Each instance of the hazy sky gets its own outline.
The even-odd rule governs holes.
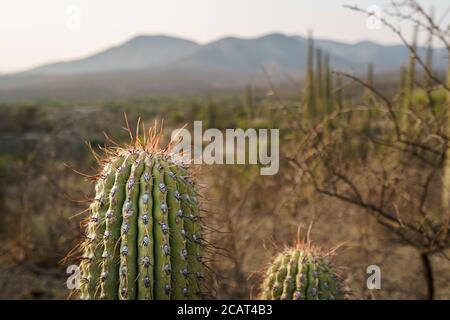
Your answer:
[[[29,68],[44,63],[77,58],[125,41],[131,37],[140,34],[166,34],[184,37],[203,43],[229,35],[245,37],[252,37],[271,32],[305,35],[308,28],[312,28],[316,37],[336,39],[351,42],[368,39],[383,43],[395,43],[399,40],[385,28],[379,29],[369,29],[366,24],[366,17],[343,8],[342,4],[356,4],[365,8],[372,5],[383,5],[387,1],[373,0],[190,0],[129,0],[125,1],[97,0],[0,0],[0,72],[10,72]],[[423,0],[425,7],[435,6],[437,13],[443,13],[449,5],[449,0]]]

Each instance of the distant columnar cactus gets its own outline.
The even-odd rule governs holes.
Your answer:
[[[173,161],[167,152],[157,147],[159,138],[154,132],[149,137],[124,148],[106,149],[107,157],[102,161],[103,169],[96,182],[96,196],[89,209],[90,215],[86,224],[86,238],[81,246],[82,254],[81,267],[81,299],[198,299],[202,297],[201,288],[205,270],[202,260],[202,249],[203,245],[197,196],[191,177],[187,170]]]
[[[338,276],[336,268],[331,264],[326,255],[322,253],[308,244],[302,243],[298,243],[295,247],[286,249],[277,255],[266,271],[264,279],[261,288],[261,299],[270,300],[324,300],[345,299],[346,297],[344,286],[342,279]]]

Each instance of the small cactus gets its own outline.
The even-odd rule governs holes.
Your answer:
[[[205,268],[202,261],[202,241],[198,202],[194,184],[188,171],[171,158],[166,150],[162,150],[157,147],[159,138],[154,131],[150,131],[150,139],[139,140],[124,148],[106,149],[107,157],[101,161],[103,169],[96,182],[96,196],[89,208],[90,216],[86,224],[86,238],[81,245],[82,254],[80,295],[81,299],[139,299],[198,299],[202,297],[201,289]]]
[[[344,282],[338,274],[337,270],[328,259],[328,255],[323,253],[309,244],[297,242],[295,247],[286,248],[283,252],[279,253],[272,262],[267,269],[261,287],[261,291],[260,298],[266,300],[323,300],[346,299],[346,290],[344,287]]]

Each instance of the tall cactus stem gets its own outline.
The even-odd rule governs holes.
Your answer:
[[[316,107],[314,89],[314,43],[312,31],[310,30],[308,34],[307,61],[305,83],[306,81],[305,88],[305,97],[304,99],[308,116],[312,121],[316,115]]]
[[[410,52],[408,67],[405,79],[403,103],[399,119],[400,122],[399,125],[401,132],[407,134],[407,115],[411,106],[413,93],[415,84],[416,61],[417,59],[416,55],[417,53],[417,45],[418,25],[414,26],[412,42],[411,44],[412,52]]]

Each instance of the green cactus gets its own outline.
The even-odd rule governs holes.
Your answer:
[[[254,103],[254,98],[253,87],[251,84],[247,84],[246,86],[245,99],[245,107],[247,111],[247,117],[249,121],[253,120],[255,116]]]
[[[441,200],[441,214],[437,220],[441,222],[444,227],[442,233],[443,235],[447,234],[449,228],[450,222],[450,214],[449,216],[450,208],[450,145],[447,141],[446,145],[445,158],[443,165],[442,181]],[[445,107],[443,116],[447,125],[445,125],[445,134],[450,135],[450,112]],[[446,85],[450,88],[450,54],[448,57],[447,74]],[[450,92],[447,90],[447,103],[450,103]]]
[[[408,124],[407,113],[411,107],[413,92],[414,94],[415,85],[416,63],[417,59],[416,55],[417,47],[418,25],[414,25],[413,37],[411,45],[412,51],[409,58],[408,68],[405,75],[403,92],[404,90],[403,104],[401,107],[401,111],[399,119],[399,126],[401,131],[404,132],[408,131]]]
[[[373,88],[374,84],[374,70],[373,63],[368,63],[367,67],[366,78],[366,84],[371,88]],[[364,95],[365,103],[369,104],[371,102],[372,98],[372,90],[368,88],[365,88],[364,93]]]
[[[325,103],[327,114],[330,114],[333,110],[332,89],[332,75],[330,63],[330,55],[325,53],[324,58],[324,70],[325,74],[324,85],[324,95]]]
[[[322,113],[327,109],[324,106],[324,96],[323,98],[324,92],[323,80],[322,59],[322,50],[318,47],[316,50],[316,70],[315,74],[316,92],[316,105]]]
[[[217,111],[217,107],[214,102],[210,94],[208,92],[207,98],[207,102],[208,126],[210,128],[216,128],[217,126],[217,118],[218,120]]]
[[[294,247],[286,249],[277,255],[266,271],[264,279],[262,283],[260,299],[269,300],[323,300],[346,299],[346,293],[342,279],[338,275],[336,268],[332,265],[327,256],[308,244],[299,244]]]
[[[131,146],[125,148],[107,149],[108,157],[103,162],[103,169],[96,182],[96,196],[89,208],[90,215],[86,224],[86,237],[81,246],[82,253],[80,295],[81,299],[104,299],[109,300],[122,299],[137,300],[158,299],[202,299],[202,284],[206,268],[202,261],[203,244],[197,196],[194,184],[186,168],[176,163],[167,152],[155,147],[155,135],[143,144],[139,141]]]
[[[374,87],[374,71],[373,64],[369,63],[367,67],[366,80],[366,84],[367,84],[369,88],[365,88],[363,100],[366,105],[368,108],[365,119],[363,125],[363,130],[366,134],[370,134],[371,133],[372,121],[374,117],[374,113],[372,109],[373,98],[372,91],[373,90],[369,89]]]
[[[338,109],[338,110],[342,110],[344,106],[343,105],[343,97],[342,90],[343,92],[342,76],[339,74],[337,74],[335,80],[336,94],[335,92],[336,98],[336,102]]]
[[[425,59],[425,63],[427,67],[430,72],[432,71],[433,45],[433,39],[434,35],[433,30],[429,30],[428,35],[426,50]],[[425,72],[423,73],[424,77],[424,81],[426,89],[431,89],[433,83],[429,73]],[[431,21],[434,21],[434,7],[431,7],[429,15]]]
[[[405,65],[401,65],[400,70],[399,85],[399,91],[403,91],[406,86],[406,69]]]
[[[307,61],[306,70],[304,99],[306,107],[307,114],[311,120],[315,119],[317,114],[315,96],[314,91],[315,93],[314,82],[314,43],[312,31],[310,30],[308,33]]]

